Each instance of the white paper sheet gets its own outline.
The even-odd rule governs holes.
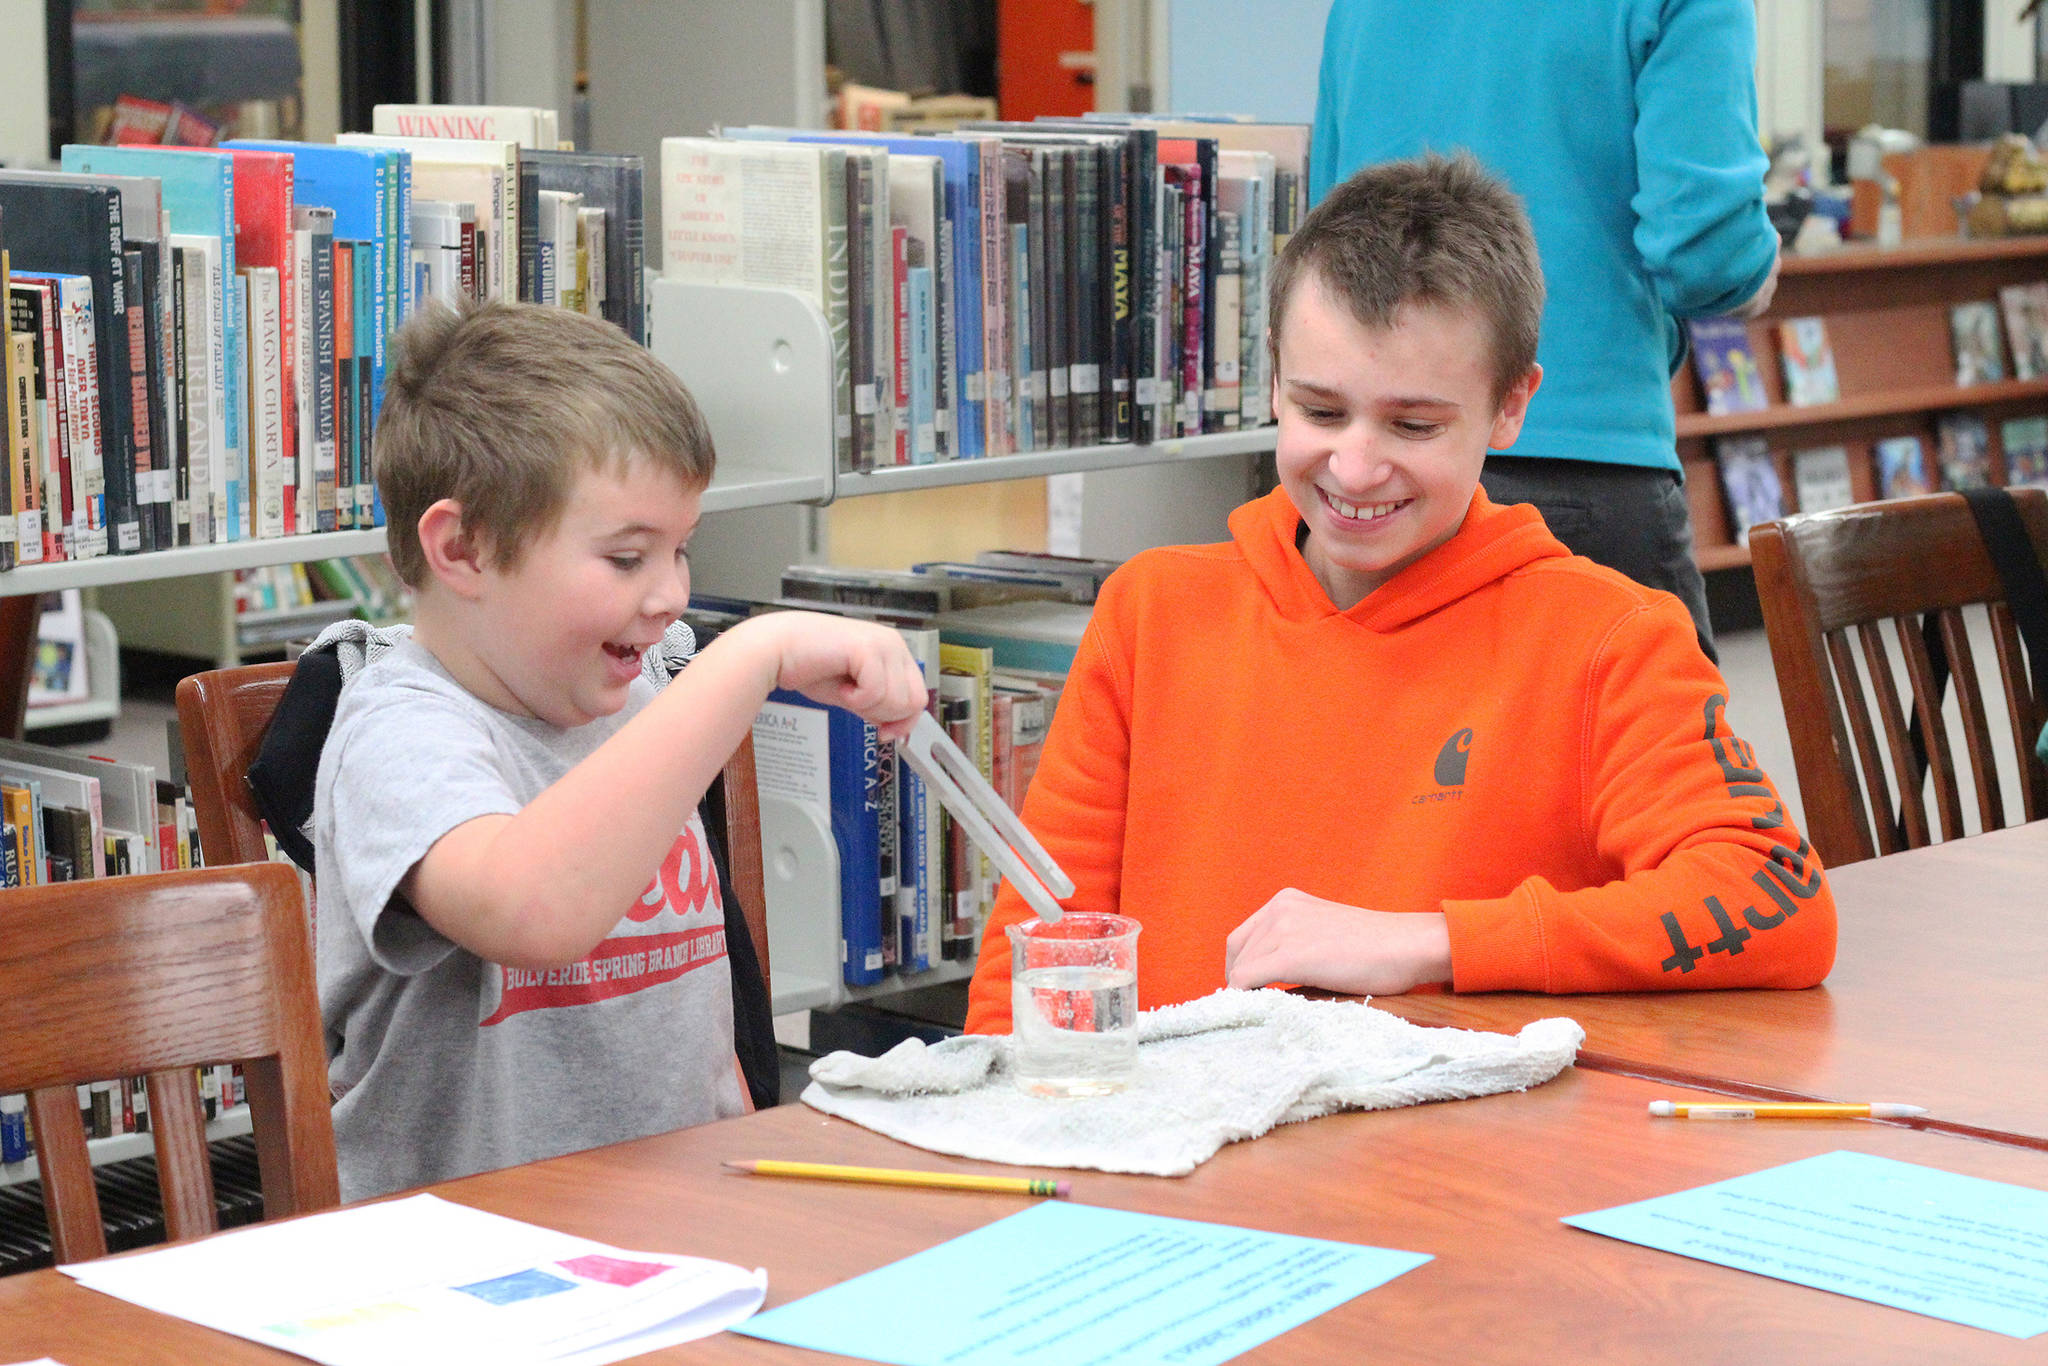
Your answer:
[[[752,1315],[765,1297],[766,1272],[674,1254],[630,1252],[421,1194],[389,1202],[255,1227],[163,1251],[61,1267],[81,1284],[136,1304],[335,1366],[380,1366],[470,1360],[597,1366],[720,1331]]]

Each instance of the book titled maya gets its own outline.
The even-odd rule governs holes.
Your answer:
[[[1750,527],[1760,523],[1775,520],[1784,514],[1783,490],[1775,459],[1762,437],[1737,437],[1721,440],[1717,450],[1721,478],[1727,499],[1730,527],[1737,544],[1747,545]]]
[[[1920,436],[1905,435],[1880,440],[1874,447],[1880,496],[1887,498],[1911,497],[1931,492],[1926,470],[1924,446]]]
[[[1779,343],[1788,401],[1797,407],[1836,402],[1840,396],[1839,382],[1824,319],[1817,317],[1788,319],[1779,325]]]
[[[1975,412],[1953,412],[1940,415],[1937,424],[1937,449],[1942,485],[1955,491],[1990,485],[1989,432],[1984,418]]]
[[[1763,410],[1768,406],[1768,398],[1744,322],[1735,318],[1718,317],[1691,320],[1688,325],[1695,368],[1701,383],[1707,410],[1710,415]]]

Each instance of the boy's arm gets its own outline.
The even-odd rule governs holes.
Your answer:
[[[400,891],[423,919],[442,935],[488,961],[519,968],[550,968],[577,961],[604,939],[643,891],[710,784],[746,733],[771,688],[788,686],[881,723],[885,734],[900,733],[923,707],[924,691],[915,663],[895,632],[869,623],[794,611],[751,619],[724,633],[627,725],[516,814],[475,818],[441,836],[401,882]]]
[[[1026,825],[1075,882],[1077,892],[1063,904],[1073,911],[1116,913],[1119,907],[1129,748],[1127,692],[1109,646],[1115,609],[1107,599],[1099,601],[1060,698],[1022,813]],[[1034,915],[1019,893],[1005,881],[984,929],[980,957],[970,986],[967,1031],[998,1034],[1009,1029],[1011,948],[1004,928]]]
[[[1836,911],[1817,857],[1795,828],[1749,746],[1728,732],[1725,681],[1697,649],[1690,619],[1675,600],[1664,599],[1631,615],[1611,636],[1593,666],[1583,704],[1585,824],[1578,836],[1622,875],[1603,885],[1568,891],[1532,877],[1503,898],[1446,903],[1456,990],[1516,989],[1552,992],[1811,986],[1822,980],[1833,963]]]

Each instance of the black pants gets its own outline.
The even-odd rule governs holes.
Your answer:
[[[1688,503],[1680,474],[1666,469],[1573,460],[1492,455],[1485,463],[1480,481],[1494,503],[1532,503],[1541,512],[1551,532],[1572,551],[1621,572],[1639,583],[1677,595],[1692,615],[1702,650],[1718,663],[1701,572],[1694,557]]]

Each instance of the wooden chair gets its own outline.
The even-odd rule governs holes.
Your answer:
[[[1863,505],[1758,525],[1749,532],[1751,555],[1800,785],[1806,833],[1826,864],[1839,865],[1935,841],[1909,737],[1910,724],[1885,643],[1886,622],[1903,659],[1925,745],[1941,840],[1965,833],[1960,769],[1941,710],[1922,630],[1923,614],[1934,614],[1950,664],[1979,822],[1986,831],[2008,824],[1996,766],[1997,751],[1984,705],[1986,678],[1973,657],[1961,609],[1986,603],[2009,722],[2010,753],[2018,762],[2023,821],[2048,817],[2048,778],[2032,754],[2048,702],[2033,692],[2007,596],[1963,497],[1946,493]],[[2048,559],[2048,496],[2038,489],[2016,489],[2015,499],[2037,552]],[[1872,718],[1873,702],[1885,744],[1881,751]]]
[[[301,887],[295,870],[279,864],[257,864],[39,886],[9,891],[0,912],[0,1093],[28,1092],[54,1253],[60,1263],[104,1256],[106,1247],[75,1087],[91,1081],[145,1074],[167,1231],[172,1240],[199,1236],[216,1228],[214,1196],[195,1067],[240,1062],[245,1072],[267,1218],[333,1207],[340,1200],[327,1077]]]
[[[258,862],[268,859],[261,820],[245,776],[258,753],[263,734],[296,668],[292,662],[256,664],[205,672],[182,679],[176,690],[176,707],[201,848],[211,864]]]
[[[296,667],[287,662],[249,665],[200,673],[181,680],[176,691],[176,704],[201,846],[211,862],[258,862],[268,858],[261,823],[246,776],[271,717]],[[764,983],[770,979],[759,806],[752,741],[746,738],[723,769],[723,840],[732,881],[760,961]]]

